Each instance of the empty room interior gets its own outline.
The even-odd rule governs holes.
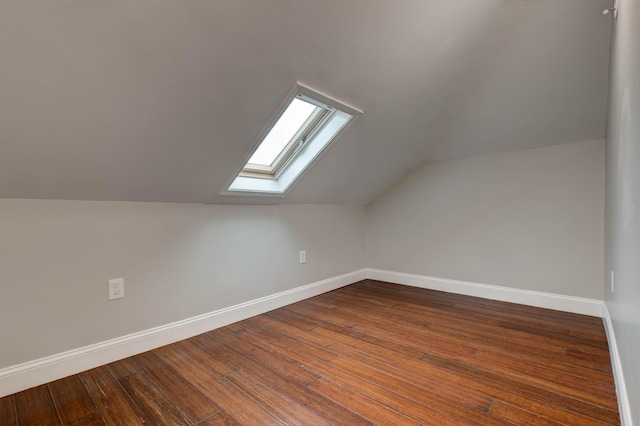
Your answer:
[[[0,14],[0,425],[227,424],[631,425],[640,423],[640,3],[633,0],[108,0],[2,0]]]

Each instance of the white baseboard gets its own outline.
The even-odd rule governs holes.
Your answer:
[[[484,298],[550,309],[593,316],[602,317],[602,301],[598,300],[526,290],[462,281],[389,271],[374,269],[367,269],[366,278],[399,284]]]
[[[631,415],[631,408],[626,388],[623,371],[612,322],[606,303],[603,303],[603,319],[609,345],[609,349],[619,405],[619,408],[622,426],[633,426],[633,423]]]
[[[0,397],[8,395],[137,354],[181,340],[257,315],[360,281],[366,279],[366,270],[362,269],[293,289],[194,317],[95,344],[57,354],[18,365],[0,369]]]

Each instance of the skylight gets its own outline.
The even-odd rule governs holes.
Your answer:
[[[259,141],[253,147],[248,157],[234,174],[220,194],[253,195],[283,195],[304,172],[337,137],[360,112],[300,85],[296,85],[285,101],[284,106],[278,113],[275,120],[268,126]]]
[[[293,138],[302,128],[310,118],[319,108],[312,104],[296,97],[289,105],[275,125],[269,132],[261,144],[248,161],[248,164],[252,164],[266,166],[272,166],[274,161],[290,142]]]

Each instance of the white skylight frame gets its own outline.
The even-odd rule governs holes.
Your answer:
[[[274,117],[227,182],[219,194],[226,195],[251,195],[283,197],[322,154],[338,139],[362,112],[310,89],[300,84],[296,84],[289,93]],[[285,148],[270,165],[258,164],[254,165],[248,164],[265,139],[276,125],[287,109],[295,100],[301,100],[313,104],[318,107],[315,111],[318,115],[312,116],[308,121],[312,124],[307,127],[303,126],[285,146]]]
[[[270,179],[276,178],[285,165],[297,155],[297,151],[303,147],[319,131],[335,112],[335,108],[318,102],[310,98],[298,93],[290,102],[259,144],[240,172],[240,176],[256,177]]]

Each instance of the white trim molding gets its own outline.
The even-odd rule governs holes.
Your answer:
[[[175,342],[303,300],[366,279],[366,268],[337,276],[282,292],[172,323],[98,343],[9,367],[0,369],[0,397],[8,395],[74,374]]]
[[[607,306],[606,302],[602,305],[603,316],[603,320],[609,345],[609,349],[618,400],[622,426],[633,426],[631,414],[631,408],[628,396],[620,357],[616,339],[612,322]]]
[[[366,278],[371,279],[434,290],[514,303],[574,313],[598,317],[602,317],[602,301],[598,300],[527,290],[455,280],[376,269],[367,269]]]

